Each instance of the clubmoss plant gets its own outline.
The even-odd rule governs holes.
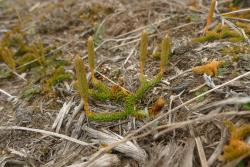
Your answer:
[[[38,60],[38,61],[40,65],[44,65],[45,63],[45,50],[43,46],[43,44],[40,39],[38,42],[33,44],[30,48],[30,51],[33,57]]]
[[[215,9],[217,1],[215,0],[211,0],[211,2],[208,15],[207,17],[207,21],[206,25],[204,29],[204,30],[205,35],[208,31],[208,29],[210,25],[212,22]]]
[[[215,28],[210,31],[207,32],[204,36],[198,37],[193,39],[193,42],[199,42],[197,43],[207,42],[211,42],[216,40],[225,39],[229,40],[231,42],[237,42],[244,41],[245,39],[244,37],[240,35],[240,34],[229,27],[225,25],[223,26],[220,24],[218,24]],[[250,33],[246,35],[248,35],[249,37]]]
[[[171,52],[171,40],[169,36],[167,35],[163,38],[161,46],[161,55],[160,70],[160,74],[163,75],[165,71],[166,66],[168,62],[169,57]]]
[[[81,57],[77,55],[75,61],[75,66],[77,82],[77,87],[80,94],[83,99],[84,103],[84,110],[86,115],[89,116],[91,115],[91,113],[89,109],[88,96],[88,85],[86,75],[86,71],[85,66]]]
[[[145,63],[148,52],[147,48],[148,46],[148,35],[146,31],[144,30],[141,35],[140,48],[140,73],[141,77],[140,75],[141,78],[144,77],[144,73]]]
[[[92,80],[96,79],[95,78],[94,73],[94,60],[95,62],[94,57],[95,57],[94,46],[94,42],[92,37],[90,36],[88,39],[87,43],[88,57],[88,61],[91,73]]]
[[[161,81],[164,69],[168,61],[168,57],[170,53],[170,38],[167,36],[163,39],[161,59],[161,69],[159,73],[153,79],[148,81],[144,76],[144,72],[145,62],[147,54],[147,49],[148,39],[147,34],[144,30],[141,37],[141,43],[140,52],[141,50],[140,59],[140,70],[141,75],[139,88],[133,93],[129,93],[125,91],[122,87],[116,85],[110,88],[101,81],[96,79],[94,75],[94,56],[93,39],[91,36],[88,40],[88,60],[90,68],[93,86],[93,88],[89,89],[87,81],[86,76],[85,66],[82,59],[78,56],[76,57],[75,62],[75,66],[77,82],[77,88],[80,94],[84,101],[84,110],[86,115],[90,120],[101,121],[112,121],[129,118],[127,117],[132,116],[141,119],[149,116],[149,113],[145,112],[142,110],[136,108],[136,105],[140,99],[142,99],[146,92],[151,89],[157,84]],[[88,100],[89,96],[93,97],[95,99],[102,101],[110,100],[123,102],[124,106],[124,110],[119,112],[105,112],[99,113],[90,111],[89,106]],[[160,107],[163,107],[164,104],[161,102]]]
[[[16,63],[13,57],[13,52],[7,47],[2,47],[4,48],[0,48],[0,57],[2,57],[3,61],[7,64],[10,69],[15,70],[16,68]]]

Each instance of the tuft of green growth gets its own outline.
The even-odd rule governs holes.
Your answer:
[[[224,76],[229,72],[229,68],[232,64],[232,62],[230,61],[225,61],[224,63],[220,65],[220,68],[218,68],[217,76]]]
[[[169,57],[171,52],[171,40],[169,36],[167,35],[163,38],[161,46],[161,58],[160,69],[160,73],[163,74],[164,74],[166,66],[168,62]]]
[[[17,69],[16,68],[16,63],[13,57],[13,53],[9,48],[5,47],[1,48],[0,49],[0,55],[5,63],[9,66],[8,67],[12,69],[13,70]]]
[[[148,46],[148,35],[146,31],[144,30],[141,35],[140,48],[140,73],[141,77],[144,77],[144,73],[145,63],[148,52],[147,48]]]
[[[196,38],[193,39],[193,42],[203,43],[204,42],[210,42],[220,39],[220,35],[215,31],[208,31],[206,34],[206,35]]]
[[[231,42],[238,42],[243,41],[245,40],[243,36],[242,36],[237,32],[231,29],[227,26],[223,26],[220,24],[213,29],[214,30],[209,31],[203,36],[195,38],[191,41],[200,43],[207,42],[211,42],[216,40],[227,39]],[[250,32],[249,34],[246,35],[250,35]]]
[[[124,101],[124,98],[127,96],[126,93],[123,92],[121,88],[117,87],[119,88],[117,90],[113,90],[100,81],[96,79],[94,79],[93,84],[94,84],[94,88],[93,89],[89,89],[89,95],[92,97],[101,101],[112,100],[118,101],[120,100]]]
[[[155,47],[152,53],[152,58],[156,59],[160,59],[161,55],[161,50],[160,52],[161,47],[160,44],[156,43],[155,46]]]
[[[87,43],[88,57],[88,62],[90,67],[91,75],[92,79],[93,79],[95,78],[94,73],[94,59],[95,55],[94,48],[94,42],[92,37],[90,36],[88,39]]]
[[[77,80],[77,89],[79,90],[80,94],[84,101],[84,110],[87,116],[90,120],[101,121],[112,121],[129,118],[127,117],[132,116],[140,119],[149,116],[149,114],[143,111],[136,108],[136,105],[140,99],[141,100],[147,91],[148,91],[161,81],[162,75],[160,72],[154,79],[147,81],[145,77],[140,78],[141,83],[138,89],[133,93],[128,94],[123,88],[117,85],[111,88],[110,88],[100,81],[94,77],[94,71],[91,71],[92,77],[93,88],[91,89],[88,88],[88,83],[87,83],[85,67],[81,58],[78,55],[75,61],[76,76]],[[98,113],[90,111],[88,103],[88,97],[90,96],[98,100],[105,101],[107,100],[120,101],[124,102],[124,110],[120,112],[106,112]],[[142,35],[142,39],[145,42],[141,44],[141,55],[140,60],[142,69],[141,72],[145,71],[144,70],[145,61],[147,53],[144,48],[147,48],[147,36],[145,32]],[[90,69],[94,69],[94,51],[90,43],[88,47]],[[167,42],[165,48],[165,55],[162,57],[166,62],[168,58],[165,58],[169,55],[170,49],[170,40],[171,39],[167,38]],[[90,37],[88,42],[93,41]],[[144,73],[140,73],[143,75],[144,77]],[[146,38],[146,43],[145,41]]]
[[[30,54],[35,58],[33,59],[37,59],[40,65],[44,65],[45,63],[45,51],[43,45],[43,44],[40,39],[37,43],[32,44],[32,46],[30,48]]]
[[[247,104],[243,104],[241,107],[242,110],[245,110],[250,111],[250,103],[245,103]]]
[[[54,70],[51,76],[46,82],[48,86],[48,87],[52,88],[50,87],[54,86],[60,82],[64,81],[65,80],[71,79],[71,74],[66,72],[65,71],[65,70],[62,66]]]
[[[27,89],[22,93],[21,97],[25,99],[26,101],[30,101],[33,97],[41,92],[41,89],[38,87],[32,87],[28,89]]]
[[[125,111],[126,111],[131,114],[132,113],[134,112],[134,107],[137,102],[141,99],[142,99],[145,93],[161,81],[162,75],[160,74],[158,74],[155,78],[149,81],[143,81],[140,86],[136,91],[135,93],[127,97],[125,101]]]
[[[13,27],[10,31],[6,32],[1,40],[1,45],[2,47],[6,47],[10,48],[10,47],[14,48],[16,47],[20,47],[24,45],[25,45],[25,34],[21,29],[21,27],[16,26],[18,27]]]
[[[242,57],[242,54],[250,54],[250,47],[247,45],[243,45],[238,46],[235,46],[225,47],[220,50],[220,51],[224,57],[225,56],[227,55],[231,56],[234,61],[238,61],[241,55]]]
[[[206,86],[202,88],[201,89],[196,91],[195,94],[195,96],[198,96],[203,93],[207,91],[208,91],[208,87]],[[208,95],[206,95],[199,97],[197,100],[197,102],[201,102],[205,100],[207,96]]]
[[[0,69],[0,79],[7,79],[12,77],[12,73],[8,70],[3,68],[4,69]]]
[[[137,104],[139,100],[141,100],[147,91],[149,90],[161,81],[162,75],[159,74],[153,79],[149,81],[144,81],[134,94],[131,94],[126,97],[124,97],[124,94],[121,94],[124,101],[124,111],[118,112],[114,112],[92,113],[88,118],[91,120],[107,122],[109,121],[113,121],[117,120],[124,119],[128,118],[129,116],[133,116],[139,119],[141,119],[147,117],[148,117],[148,113],[144,112],[145,111],[137,110],[136,108],[136,104]],[[106,95],[105,93],[106,96],[103,95],[100,99],[99,95],[97,98],[100,100],[115,100],[112,98],[118,95]],[[91,93],[89,95],[95,98],[96,96]],[[101,93],[103,92],[98,92]]]
[[[40,64],[44,64],[45,62],[44,51],[45,53],[41,40],[30,45],[26,39],[27,38],[25,33],[21,31],[21,29],[17,27],[15,28],[14,28],[10,31],[5,33],[2,38],[0,43],[0,47],[2,51],[2,56],[6,57],[6,59],[8,58],[7,62],[4,63],[8,64],[12,69],[16,69],[14,67],[14,63],[15,61],[15,66],[20,66],[35,59],[37,59]],[[5,56],[7,55],[11,55],[12,58],[10,58],[10,56]],[[10,64],[10,59],[12,59],[12,60]]]
[[[250,25],[247,23],[240,22],[236,22],[236,26],[240,27],[240,28],[244,29],[244,30],[246,34],[250,34]]]

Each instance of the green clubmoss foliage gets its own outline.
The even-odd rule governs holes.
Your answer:
[[[138,89],[133,93],[128,93],[122,88],[117,85],[111,88],[110,88],[101,81],[96,79],[94,76],[94,60],[93,39],[89,37],[88,44],[89,62],[92,79],[93,88],[89,89],[86,77],[85,67],[81,58],[78,56],[75,61],[75,65],[77,82],[77,86],[81,96],[84,101],[84,110],[87,116],[90,120],[99,121],[113,121],[118,120],[125,119],[131,116],[133,116],[139,119],[145,118],[150,115],[148,113],[143,111],[136,108],[136,103],[144,97],[145,93],[151,89],[162,80],[162,73],[160,72],[154,79],[147,81],[144,75],[143,70],[144,72],[145,61],[147,53],[147,42],[148,44],[147,34],[143,31],[142,36],[140,61],[141,69],[141,74],[140,81],[140,85]],[[90,111],[88,103],[88,98],[89,96],[97,100],[104,101],[110,100],[111,101],[119,101],[123,102],[124,106],[124,110],[119,112],[105,112],[99,113]],[[164,52],[161,57],[161,59],[164,59],[164,68],[165,68],[168,58],[170,51],[170,38],[166,37],[164,43],[164,49],[163,47]]]
[[[226,26],[222,26],[221,24],[218,24],[213,30],[209,31],[207,31],[205,35],[200,37],[196,38],[193,39],[193,42],[203,43],[204,42],[211,42],[217,40],[226,39],[231,42],[238,42],[243,41],[246,39],[238,32],[237,32],[229,27],[225,25]],[[247,31],[245,31],[248,36],[250,36],[250,32],[248,30],[247,25],[244,25],[243,23],[242,28]]]

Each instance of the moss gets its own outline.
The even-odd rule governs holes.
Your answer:
[[[93,89],[89,89],[89,95],[96,99],[103,101],[109,100],[120,101],[124,101],[124,99],[127,95],[119,88],[114,89],[110,89],[110,88],[100,81],[96,79],[94,79],[93,83],[94,87]]]
[[[13,28],[9,31],[5,33],[1,41],[1,46],[6,47],[19,47],[24,45],[25,43],[25,33],[23,31],[22,32],[20,27],[15,27]]]
[[[224,57],[225,56],[228,55],[232,57],[233,61],[238,61],[241,55],[244,54],[250,54],[250,47],[246,45],[239,45],[241,46],[234,45],[236,46],[225,47],[220,50],[220,51]]]
[[[250,111],[250,103],[245,103],[247,104],[243,104],[241,107],[242,110],[245,110]]]
[[[12,50],[7,47],[2,47],[4,48],[0,48],[0,57],[2,57],[3,61],[7,64],[10,69],[15,70],[16,68],[16,63],[13,57],[13,53]]]
[[[22,93],[21,97],[25,99],[26,101],[30,101],[33,97],[41,92],[41,91],[40,87],[36,87],[34,86],[32,87],[27,89]]]
[[[220,39],[220,35],[215,31],[208,31],[205,36],[200,37],[196,38],[193,39],[193,42],[203,43],[204,42],[210,42]]]
[[[101,121],[112,121],[129,118],[127,117],[132,116],[140,119],[148,116],[149,114],[140,110],[136,109],[136,105],[144,96],[146,92],[152,88],[161,81],[163,72],[161,65],[161,70],[157,76],[153,80],[147,81],[144,75],[144,68],[146,57],[147,52],[145,49],[148,42],[146,33],[144,32],[142,36],[141,52],[140,61],[141,67],[140,86],[135,93],[129,93],[125,90],[117,85],[110,88],[102,82],[96,79],[94,75],[94,58],[93,39],[89,37],[88,44],[89,42],[88,49],[89,59],[89,63],[91,71],[91,79],[93,84],[93,88],[91,89],[88,88],[88,82],[82,82],[81,87],[78,83],[78,88],[80,94],[84,101],[84,111],[86,115],[90,120]],[[111,100],[120,101],[124,102],[124,110],[120,112],[108,112],[96,113],[89,110],[88,99],[89,96],[102,101]],[[77,84],[79,81],[83,81],[83,76],[86,76],[85,71],[85,66],[82,59],[77,55],[75,66],[77,79]],[[170,49],[170,39],[166,37],[163,43],[164,48],[161,50],[164,50],[160,60],[164,62],[164,67],[167,62]],[[83,92],[82,88],[86,88],[84,90],[88,92]]]
[[[98,113],[94,113],[87,117],[91,120],[100,121],[113,121],[117,120],[124,119],[128,118],[129,116],[133,116],[139,119],[141,119],[147,117],[148,115],[147,113],[139,110],[136,110],[136,102],[137,104],[139,100],[142,99],[146,92],[149,90],[161,81],[162,76],[161,75],[157,75],[155,78],[149,81],[144,81],[134,94],[129,95],[126,97],[122,96],[122,100],[123,98],[125,101],[124,111],[118,112],[108,112]],[[91,89],[89,95],[100,100],[109,100],[107,99],[114,100],[113,97],[117,97],[117,95],[113,95],[103,93],[101,90],[102,90],[106,91],[106,87],[101,87],[103,88],[98,90],[101,92],[96,91],[95,94],[94,94]]]
[[[195,96],[198,96],[203,93],[207,91],[208,91],[208,87],[206,86],[204,87],[199,90],[195,92]],[[205,100],[206,99],[206,95],[202,96],[197,99],[197,102],[201,102]]]
[[[123,111],[124,112],[111,112],[95,113],[93,114],[88,117],[90,120],[101,121],[106,122],[118,120],[125,119],[129,116],[128,115],[127,113]]]
[[[230,65],[231,67],[232,62],[230,61],[226,61],[219,67],[221,68],[218,68],[217,76],[225,76],[225,74],[227,74],[229,70]]]
[[[34,61],[34,56],[31,54],[26,54],[22,56],[17,58],[16,61],[18,66],[21,66],[27,63],[32,61],[33,59]],[[37,65],[35,62],[34,64],[32,64],[28,66],[27,65],[24,69],[23,67],[24,70],[29,69],[34,66],[38,66]]]
[[[236,22],[236,26],[240,27],[240,28],[244,29],[244,30],[246,34],[250,34],[250,25],[247,23],[240,22]]]
[[[71,77],[72,77],[70,73],[65,72],[64,68],[62,67],[58,67],[60,68],[55,69],[52,74],[50,78],[46,81],[46,83],[50,89],[53,85],[54,86],[59,83],[65,80],[71,79]]]
[[[0,79],[8,79],[12,77],[13,76],[11,72],[9,70],[5,69],[0,69]]]
[[[45,63],[45,50],[43,46],[43,44],[39,39],[39,41],[34,43],[31,45],[29,50],[31,51],[29,53],[35,58],[33,59],[37,59],[40,65],[44,65]]]
[[[231,42],[238,42],[243,41],[245,40],[243,36],[240,35],[240,34],[229,27],[227,26],[223,26],[220,24],[219,24],[212,30],[207,32],[204,36],[198,37],[193,39],[193,42],[203,43],[204,42],[211,42],[217,40],[226,39],[230,41]],[[246,25],[243,29],[245,30]],[[250,34],[246,34],[249,35],[250,35]]]

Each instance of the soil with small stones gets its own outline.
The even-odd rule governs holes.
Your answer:
[[[163,97],[167,102],[158,116],[163,114],[191,99],[212,88],[207,86],[200,86],[206,83],[202,75],[194,74],[189,70],[193,67],[207,63],[214,59],[232,62],[227,66],[219,69],[218,75],[211,78],[216,86],[222,84],[249,71],[250,52],[240,54],[237,61],[233,61],[231,56],[221,54],[221,48],[233,46],[250,46],[245,42],[233,43],[226,40],[218,40],[213,42],[193,43],[192,39],[202,35],[210,2],[204,0],[202,4],[194,4],[187,0],[183,1],[162,1],[144,0],[140,1],[122,0],[91,0],[86,2],[78,0],[45,1],[39,0],[9,0],[0,2],[0,39],[15,26],[21,26],[22,30],[32,39],[41,39],[47,48],[54,48],[60,59],[68,61],[70,65],[64,66],[65,70],[71,74],[73,78],[61,82],[53,86],[49,92],[34,94],[29,100],[22,95],[30,87],[35,86],[42,87],[41,82],[30,82],[34,76],[29,70],[19,74],[26,77],[26,82],[14,74],[10,77],[4,77],[0,79],[0,89],[17,98],[13,99],[0,92],[0,166],[53,166],[60,167],[81,163],[86,164],[96,152],[107,145],[97,143],[93,146],[82,146],[52,135],[24,130],[6,130],[7,127],[18,126],[56,132],[52,127],[60,110],[65,103],[72,102],[69,112],[65,115],[60,128],[57,132],[91,144],[96,138],[83,128],[85,126],[102,132],[106,130],[124,137],[158,117],[136,120],[132,117],[124,120],[109,122],[102,122],[90,121],[83,115],[82,108],[77,112],[80,102],[80,97],[74,86],[75,80],[74,59],[77,54],[83,57],[84,62],[87,62],[86,41],[89,36],[94,36],[96,44],[96,77],[111,87],[114,81],[131,92],[135,92],[139,85],[139,43],[141,31],[146,30],[149,34],[149,55],[146,62],[145,73],[147,78],[151,79],[159,72],[160,60],[153,58],[152,54],[155,48],[160,45],[162,38],[167,34],[171,36],[172,42],[172,53],[162,82],[146,93],[144,97],[138,102],[137,107],[145,111],[149,109],[159,97]],[[215,117],[204,121],[198,121],[176,128],[158,136],[164,129],[152,130],[164,125],[202,118],[211,114],[218,114],[233,111],[241,112],[247,110],[240,104],[227,104],[205,108],[211,104],[233,97],[238,98],[250,96],[250,77],[249,75],[195,100],[143,130],[137,135],[152,131],[146,136],[137,138],[133,141],[136,148],[144,151],[146,156],[141,161],[126,153],[115,149],[106,153],[110,157],[98,163],[98,158],[93,166],[182,166],[185,161],[196,167],[201,166],[200,154],[205,153],[205,162],[212,166],[222,166],[227,163],[218,159],[223,153],[223,146],[228,142],[229,134],[223,122],[228,119],[239,125],[249,123],[248,119],[249,115],[236,115]],[[113,111],[120,111],[124,108],[122,103],[109,101],[102,102],[89,98],[90,109],[96,112]],[[219,11],[228,12],[229,8],[226,3],[217,5]],[[0,60],[0,68],[9,70],[6,65]],[[248,6],[247,1],[239,7],[244,8]],[[250,163],[246,158],[243,163]],[[178,75],[185,71],[189,71],[182,75]],[[201,140],[202,146],[196,141]],[[211,155],[217,157],[212,160]],[[139,154],[135,150],[134,155]]]

